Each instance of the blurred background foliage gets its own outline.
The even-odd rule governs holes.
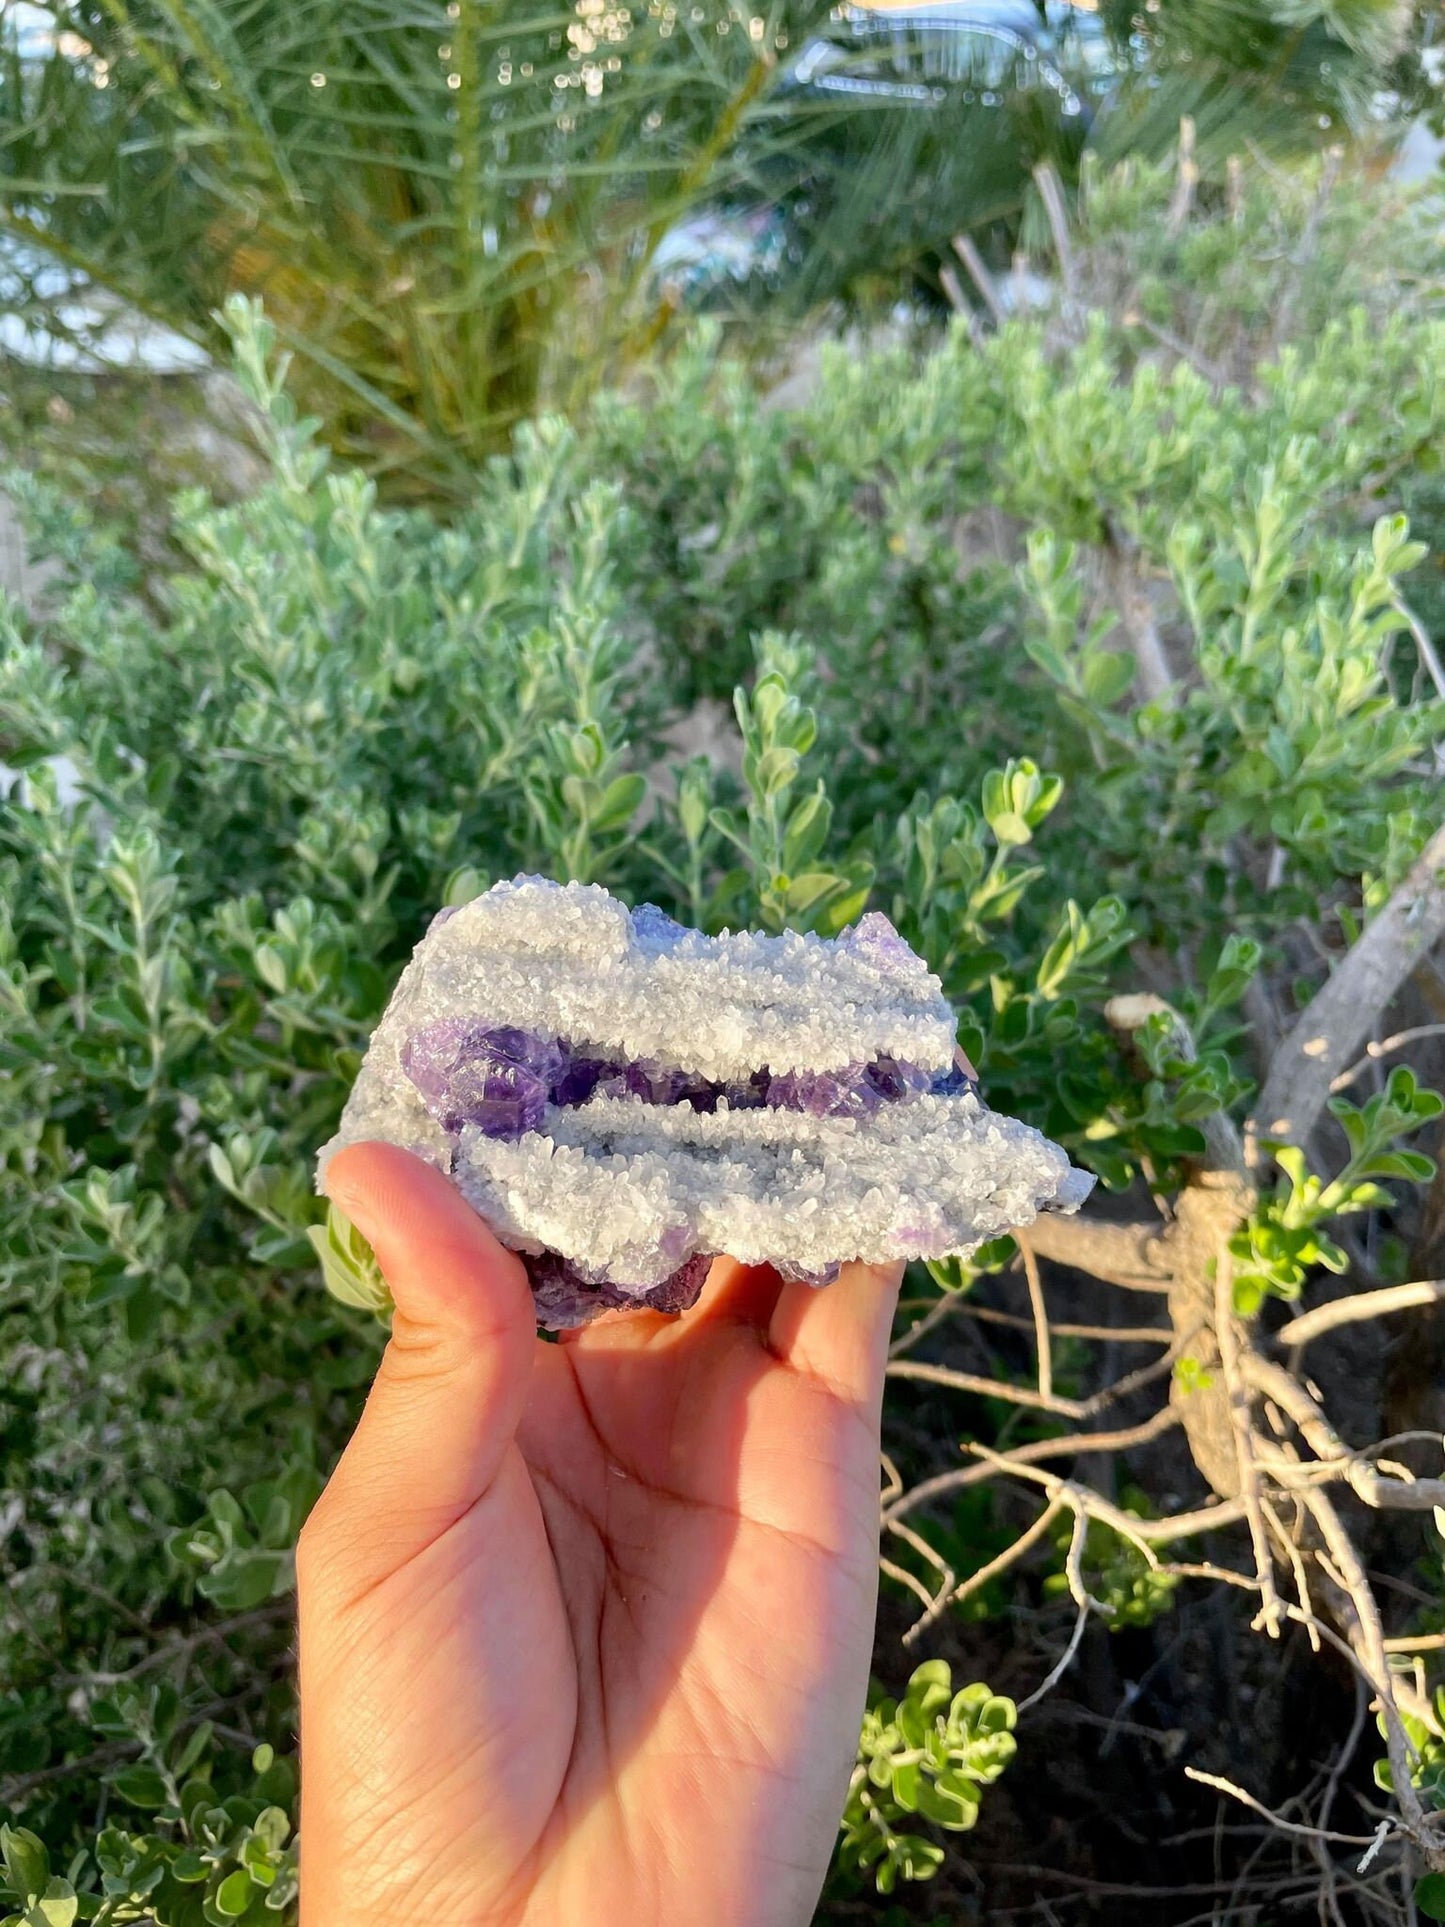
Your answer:
[[[1099,13],[1054,1],[1015,0],[948,13],[832,13],[818,0],[774,0],[756,14],[736,0],[586,0],[551,10],[467,0],[316,0],[285,8],[255,0],[91,0],[39,6],[11,1],[0,28],[0,216],[12,310],[70,338],[84,334],[73,283],[214,352],[222,342],[215,311],[232,291],[260,296],[296,362],[292,382],[334,447],[402,493],[466,497],[471,468],[539,408],[576,409],[641,364],[691,304],[720,308],[753,337],[796,329],[800,316],[945,300],[955,235],[972,235],[997,264],[1049,232],[1035,172],[1045,162],[1068,189],[1087,150],[1156,158],[1174,147],[1183,115],[1199,130],[1195,163],[1209,182],[1250,147],[1280,159],[1359,133],[1422,100],[1430,9],[1380,0],[1110,0]]]

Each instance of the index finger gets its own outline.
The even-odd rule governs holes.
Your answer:
[[[845,1264],[836,1282],[820,1288],[793,1281],[782,1286],[768,1326],[769,1346],[784,1363],[821,1381],[841,1399],[868,1408],[881,1403],[888,1345],[904,1266],[901,1261],[885,1265]]]

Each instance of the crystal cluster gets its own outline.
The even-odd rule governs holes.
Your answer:
[[[541,1325],[571,1328],[610,1308],[685,1309],[697,1299],[714,1253],[775,1266],[786,1277],[826,1285],[844,1262],[962,1253],[1045,1209],[1075,1210],[1093,1183],[1032,1128],[988,1110],[955,1046],[955,1021],[937,980],[882,915],[869,914],[837,938],[690,931],[650,904],[631,912],[602,888],[522,877],[434,918],[372,1039],[336,1137],[321,1152],[319,1171],[343,1144],[379,1137],[435,1162],[527,1264]]]

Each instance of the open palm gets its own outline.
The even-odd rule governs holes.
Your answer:
[[[699,1305],[681,1318],[617,1313],[553,1346],[537,1340],[524,1272],[436,1171],[394,1147],[365,1145],[337,1156],[327,1188],[372,1242],[398,1305],[394,1330],[361,1422],[298,1548],[302,1724],[302,1915],[304,1927],[548,1923],[550,1927],[792,1927],[811,1918],[842,1808],[866,1689],[876,1593],[878,1411],[896,1275],[856,1265],[822,1293],[718,1259]]]

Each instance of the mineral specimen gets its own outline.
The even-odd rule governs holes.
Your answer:
[[[826,1286],[843,1263],[962,1253],[1045,1210],[1076,1210],[1094,1182],[1033,1128],[988,1110],[955,1047],[955,1019],[937,980],[883,916],[871,912],[835,939],[739,932],[708,938],[648,904],[631,911],[601,888],[521,876],[432,921],[373,1036],[337,1133],[319,1156],[319,1182],[338,1148],[368,1138],[398,1143],[437,1165],[528,1265],[540,1325],[572,1328],[611,1308],[681,1311],[697,1300],[714,1253],[775,1266],[784,1277]]]

